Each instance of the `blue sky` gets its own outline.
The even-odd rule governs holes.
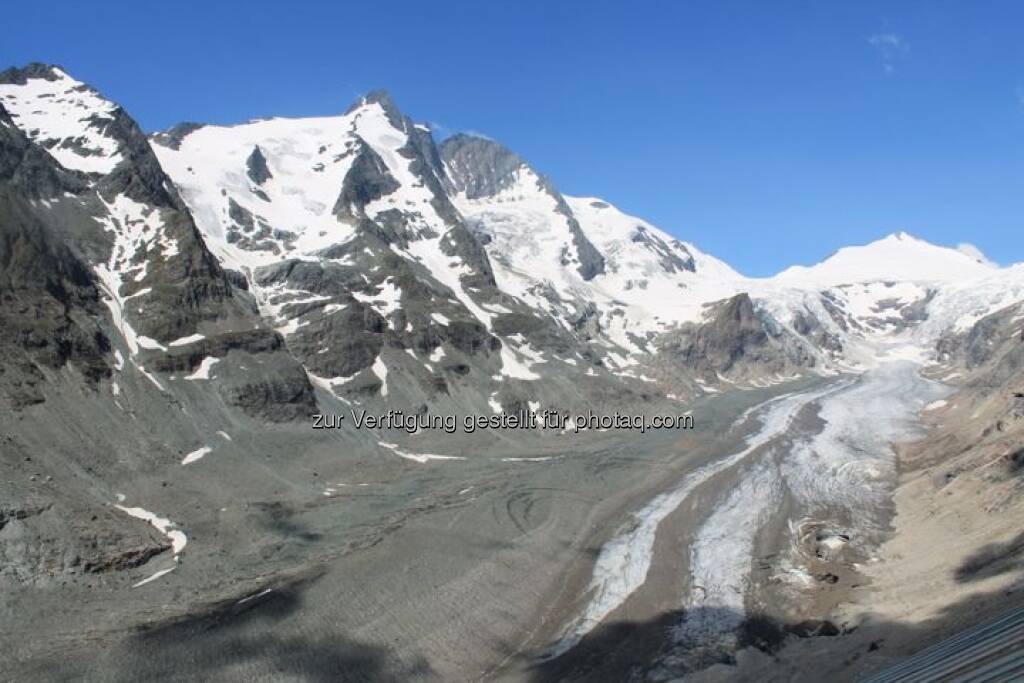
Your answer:
[[[564,193],[601,196],[755,276],[773,273],[790,264],[815,262],[844,244],[863,243],[900,229],[941,244],[972,242],[1001,264],[1024,259],[1024,4],[1015,1],[791,2],[386,2],[199,2],[19,3],[6,7],[0,63],[56,62],[121,103],[149,131],[183,120],[229,123],[266,115],[317,115],[343,111],[359,92],[385,86],[406,113],[449,131],[473,130],[501,140],[553,179]]]

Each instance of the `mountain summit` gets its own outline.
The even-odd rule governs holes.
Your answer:
[[[985,259],[958,249],[938,246],[903,232],[897,232],[863,246],[844,247],[815,266],[793,266],[779,273],[775,279],[782,282],[823,286],[872,281],[900,281],[949,282],[990,275],[997,269]]]

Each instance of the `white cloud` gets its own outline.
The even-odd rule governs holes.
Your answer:
[[[995,266],[996,264],[987,257],[979,248],[972,244],[964,242],[957,245],[957,250],[980,263]]]
[[[492,141],[495,140],[486,134],[473,129],[457,130],[436,121],[429,121],[428,125],[435,137],[440,140],[445,139],[459,133]]]
[[[909,54],[910,48],[909,43],[902,37],[895,33],[876,33],[868,37],[867,41],[880,57],[884,69],[887,74],[893,73],[898,62]]]
[[[427,124],[431,131],[437,138],[442,139],[449,137],[453,134],[452,129],[442,123],[435,121],[429,121]]]
[[[465,133],[464,134],[475,137],[480,138],[494,142],[494,139],[486,134],[476,130],[469,129],[461,132]]]

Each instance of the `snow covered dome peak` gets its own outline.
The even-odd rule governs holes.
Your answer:
[[[996,268],[991,263],[963,250],[936,245],[901,231],[862,246],[844,247],[820,263],[813,266],[793,266],[776,275],[774,279],[785,284],[824,287],[861,282],[882,281],[948,282],[966,280],[991,274]]]

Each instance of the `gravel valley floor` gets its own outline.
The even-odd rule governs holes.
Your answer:
[[[950,585],[942,569],[978,550],[967,542],[950,549],[940,541],[950,514],[968,531],[978,523],[968,495],[938,513],[917,490],[920,478],[899,483],[893,442],[922,434],[917,414],[949,389],[920,376],[916,365],[896,361],[865,374],[713,396],[693,405],[696,430],[635,435],[607,432],[539,439],[529,449],[504,443],[459,452],[467,459],[387,462],[348,456],[333,464],[322,442],[296,468],[316,468],[317,485],[247,486],[264,475],[251,473],[213,509],[214,492],[193,483],[197,502],[185,525],[189,543],[176,563],[155,559],[123,585],[33,587],[4,594],[0,623],[5,678],[125,680],[217,677],[221,680],[666,680],[697,672],[697,680],[784,680],[821,661],[841,680],[876,668],[932,634],[939,606],[927,611],[929,593],[966,599],[971,591]],[[1001,590],[1010,579],[1002,574],[988,581]],[[897,534],[889,534],[894,510]]]
[[[693,406],[697,429],[684,432],[650,432],[639,439],[611,431],[546,439],[532,451],[506,446],[465,453],[466,460],[418,463],[399,458],[387,463],[337,453],[335,462],[322,442],[294,466],[299,470],[317,469],[316,486],[261,481],[270,475],[256,467],[238,479],[232,491],[208,490],[199,480],[186,482],[196,502],[177,517],[189,540],[172,572],[133,588],[163,566],[158,558],[133,572],[132,582],[104,586],[54,585],[5,593],[0,618],[0,639],[9,654],[3,665],[6,676],[111,680],[205,676],[242,680],[333,679],[343,672],[347,680],[468,680],[516,670],[527,679],[541,674],[533,665],[544,644],[576,616],[592,563],[603,543],[619,531],[629,513],[689,471],[739,447],[744,435],[729,430],[739,415],[783,390],[775,389],[716,396]],[[196,463],[217,467],[216,453]],[[275,446],[266,440],[254,449],[267,450]],[[136,491],[151,490],[140,481]]]

